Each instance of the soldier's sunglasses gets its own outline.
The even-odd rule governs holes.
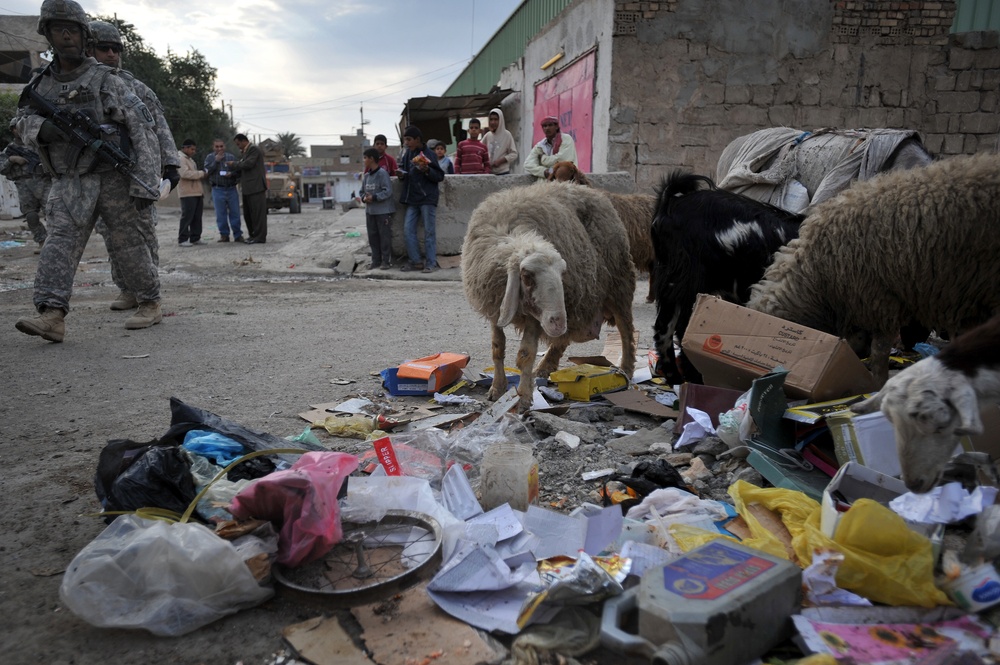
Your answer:
[[[106,52],[109,51],[116,53],[121,53],[122,49],[120,45],[116,44],[104,43],[99,43],[94,47],[98,50]]]

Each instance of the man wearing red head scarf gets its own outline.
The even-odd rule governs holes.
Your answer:
[[[577,162],[577,156],[573,139],[569,134],[561,133],[558,119],[553,116],[547,116],[541,120],[541,127],[546,137],[534,146],[528,154],[523,166],[525,171],[539,179],[544,179],[549,175],[552,166],[561,161]]]

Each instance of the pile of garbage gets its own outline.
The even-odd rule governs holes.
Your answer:
[[[228,614],[253,607],[283,587],[334,599],[353,610],[363,626],[366,616],[439,623],[452,651],[431,649],[413,661],[538,663],[557,656],[563,663],[597,653],[660,663],[747,663],[761,658],[810,663],[997,662],[1000,657],[1000,578],[992,562],[1000,556],[996,473],[987,455],[967,451],[954,458],[947,483],[924,495],[911,495],[893,473],[892,456],[879,454],[888,443],[851,419],[848,408],[858,398],[787,403],[784,369],[757,376],[747,390],[686,384],[678,390],[639,376],[620,384],[613,369],[586,363],[539,392],[534,410],[518,417],[516,385],[493,405],[483,401],[493,368],[473,376],[460,354],[440,354],[381,372],[381,388],[305,410],[303,433],[286,439],[255,431],[172,398],[170,428],[155,442],[111,441],[101,454],[94,483],[109,526],[68,566],[59,594],[76,615],[97,626],[144,629],[158,635],[184,635]],[[285,638],[303,660],[327,662],[296,636],[327,630],[364,658],[392,647],[366,639],[364,652],[329,618],[318,618],[285,630]]]

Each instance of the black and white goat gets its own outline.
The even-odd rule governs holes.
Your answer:
[[[897,450],[904,482],[911,491],[920,493],[929,491],[936,485],[961,436],[983,433],[980,407],[1000,402],[1000,314],[959,336],[936,355],[920,361],[890,378],[876,395],[851,407],[858,413],[867,413],[880,409],[894,425]]]
[[[705,176],[676,172],[660,184],[657,194],[655,215],[651,230],[656,262],[654,274],[657,315],[654,325],[654,339],[659,356],[657,371],[673,383],[685,380],[700,382],[700,376],[685,358],[675,359],[674,338],[681,339],[686,330],[698,293],[709,293],[742,305],[749,299],[751,286],[760,280],[777,249],[798,235],[798,228],[803,216],[736,194],[716,188],[713,181]]]

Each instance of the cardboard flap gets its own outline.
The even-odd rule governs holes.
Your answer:
[[[427,380],[442,366],[452,365],[457,369],[464,368],[470,359],[470,355],[444,352],[405,362],[398,366],[397,376],[404,378],[415,378]]]

